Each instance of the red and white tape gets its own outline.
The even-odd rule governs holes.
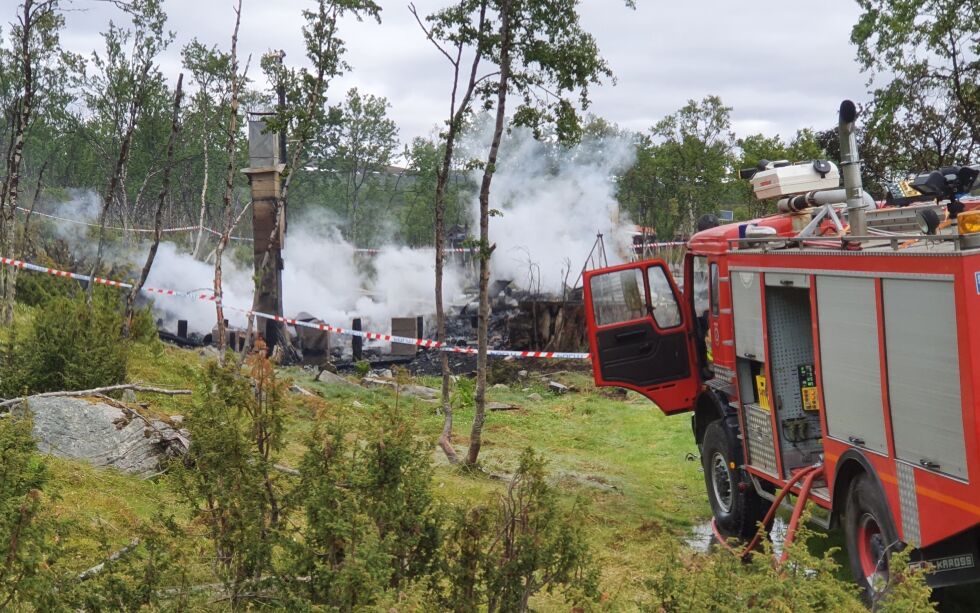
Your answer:
[[[445,253],[476,253],[476,248],[446,248],[442,251]],[[352,251],[356,253],[377,254],[382,252],[382,249],[374,248],[356,248]]]
[[[452,353],[477,354],[477,349],[469,346],[456,346],[433,340],[398,336],[384,333],[348,329],[328,324],[297,320],[222,304],[222,308],[264,319],[276,320],[291,325],[310,328],[341,335],[356,336],[372,340],[414,345]],[[74,273],[0,256],[0,264],[20,269],[109,286],[130,289],[134,286],[129,283]],[[567,359],[589,359],[589,353],[518,351],[514,350],[488,349],[487,355],[503,357],[524,358]],[[182,292],[178,290],[163,288],[143,287],[142,291],[149,294],[215,302],[220,302],[214,294],[200,291]]]
[[[101,227],[96,223],[62,217],[37,211],[32,211],[22,207],[17,207],[17,210],[23,213],[69,223],[91,227]],[[168,228],[161,229],[161,233],[176,233],[202,230],[217,236],[221,236],[222,232],[200,225]],[[148,233],[152,234],[156,230],[149,228],[127,228],[116,226],[106,226],[106,229],[128,232],[141,233]],[[229,236],[229,239],[243,241],[253,241],[254,239],[250,237],[238,236]]]

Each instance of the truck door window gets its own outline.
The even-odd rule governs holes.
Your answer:
[[[710,296],[711,314],[716,317],[719,313],[719,293],[720,287],[718,266],[715,262],[710,265]]]
[[[699,317],[707,313],[709,306],[709,287],[707,259],[703,256],[696,256],[693,260],[693,302],[695,315]]]
[[[680,325],[682,321],[679,307],[663,268],[656,265],[647,269],[649,284],[651,303],[654,318],[658,326],[662,329],[673,328]]]
[[[645,303],[644,288],[641,269],[631,269],[597,276],[592,278],[590,284],[596,326],[601,326],[641,319],[645,316]]]

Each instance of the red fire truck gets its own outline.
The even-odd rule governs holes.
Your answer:
[[[752,178],[757,193],[779,197],[779,214],[751,222],[722,225],[697,232],[688,243],[681,291],[663,261],[647,260],[586,272],[585,294],[594,378],[599,386],[618,386],[644,394],[668,415],[690,412],[716,531],[724,537],[750,538],[778,506],[796,498],[789,530],[791,539],[805,501],[815,502],[814,520],[826,527],[842,526],[854,576],[870,597],[887,580],[889,554],[905,544],[914,547],[913,560],[930,563],[929,582],[936,587],[980,580],[980,418],[980,238],[980,211],[962,212],[962,194],[976,188],[978,167],[948,169],[919,176],[912,184],[935,202],[899,208],[878,208],[862,189],[854,129],[856,110],[845,100],[840,113],[843,189],[838,188],[838,167],[826,161],[790,166],[770,165]]]

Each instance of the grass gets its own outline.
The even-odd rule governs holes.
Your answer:
[[[436,497],[449,504],[471,504],[501,494],[522,450],[529,446],[546,456],[551,477],[568,505],[583,500],[591,543],[603,572],[602,583],[609,610],[628,610],[643,599],[643,578],[663,534],[681,538],[710,513],[698,464],[685,458],[696,451],[687,417],[667,418],[642,396],[613,397],[592,387],[589,374],[560,374],[560,380],[581,390],[558,397],[548,391],[546,379],[531,378],[508,389],[490,389],[489,400],[516,404],[521,410],[488,413],[481,456],[482,473],[464,472],[450,465],[433,443]],[[73,565],[82,570],[98,562],[103,553],[98,538],[102,530],[114,548],[123,546],[132,538],[141,522],[149,522],[160,510],[182,516],[186,513],[165,481],[146,481],[68,461],[52,460],[53,479],[60,497],[55,506],[58,515],[79,525]],[[295,384],[322,397],[314,404],[301,394],[294,394],[287,420],[288,442],[281,461],[288,465],[297,465],[305,438],[315,422],[317,411],[334,412],[354,421],[366,419],[371,410],[403,410],[415,421],[419,434],[434,441],[443,426],[435,404],[383,390],[317,383],[310,372],[295,367],[282,370]],[[203,358],[196,352],[156,344],[136,345],[129,356],[129,381],[191,389]],[[164,416],[185,412],[188,398],[139,394],[151,414]],[[470,407],[455,411],[454,438],[458,453],[465,454],[473,413]],[[540,610],[566,610],[565,605],[544,594],[537,603]],[[528,398],[533,392],[541,395],[540,402]],[[436,379],[418,381],[436,387]]]
[[[659,540],[664,534],[683,539],[694,525],[711,516],[698,463],[687,458],[697,452],[687,416],[667,418],[644,397],[632,394],[623,399],[595,389],[588,374],[560,374],[559,380],[582,391],[556,396],[547,390],[547,379],[534,378],[506,389],[489,389],[489,400],[519,405],[521,410],[489,412],[484,430],[480,464],[489,477],[463,472],[449,464],[440,450],[434,450],[436,494],[447,503],[474,503],[503,493],[504,479],[515,469],[519,453],[528,446],[547,457],[549,473],[568,504],[584,499],[590,540],[602,571],[602,583],[607,605],[613,610],[630,610],[645,599],[643,582],[651,559],[658,555]],[[302,372],[292,371],[298,385],[322,393],[332,410],[357,412],[354,401],[366,406],[394,405],[394,393],[323,385]],[[399,404],[413,416],[420,431],[435,440],[442,428],[442,417],[436,414],[434,404],[410,398],[398,398]],[[465,454],[473,413],[471,408],[455,410],[454,439],[458,454]],[[538,606],[544,610],[567,610],[545,598]],[[529,400],[528,395],[538,393],[543,400]],[[435,387],[436,380],[422,381]]]
[[[665,539],[682,543],[694,526],[709,519],[710,512],[688,416],[665,417],[650,401],[636,394],[617,394],[595,388],[588,372],[556,374],[553,378],[578,390],[559,396],[547,391],[548,377],[529,376],[506,388],[490,388],[488,399],[520,406],[520,410],[488,412],[484,433],[480,472],[464,471],[450,465],[434,443],[443,425],[436,404],[398,394],[390,390],[318,383],[308,370],[288,367],[281,372],[295,384],[320,397],[315,400],[293,392],[286,422],[288,444],[279,462],[296,467],[304,448],[304,440],[321,412],[338,415],[352,421],[367,420],[373,410],[402,410],[415,422],[419,436],[433,441],[434,494],[445,503],[469,505],[501,495],[523,449],[529,446],[547,458],[549,475],[567,506],[580,502],[594,556],[601,569],[602,610],[631,611],[650,603],[646,584],[652,564],[662,556]],[[147,481],[62,460],[50,460],[58,497],[54,512],[80,526],[73,538],[73,568],[86,569],[105,557],[98,540],[101,533],[116,548],[123,546],[161,510],[186,522],[187,512],[165,480]],[[193,388],[203,359],[199,353],[157,344],[135,345],[130,355],[129,380],[148,384]],[[183,413],[191,399],[140,394],[155,416]],[[466,407],[455,410],[454,440],[458,454],[465,455],[473,411]],[[569,606],[557,597],[542,593],[534,599],[535,611],[567,611]],[[810,541],[817,553],[840,542],[834,534],[831,538]],[[438,387],[437,379],[425,378],[414,382]],[[528,398],[536,392],[541,400]]]

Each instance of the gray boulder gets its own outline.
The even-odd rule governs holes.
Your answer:
[[[399,390],[402,394],[426,400],[433,400],[438,399],[441,395],[441,391],[428,387],[417,385],[404,385],[399,388]]]
[[[354,387],[356,387],[356,385],[344,377],[328,370],[324,370],[318,374],[316,381],[327,384],[333,384]]]
[[[33,417],[33,433],[40,451],[58,457],[85,461],[97,467],[111,467],[131,474],[148,475],[158,471],[162,462],[168,458],[186,453],[190,443],[188,431],[175,429],[164,421],[155,420],[148,422],[133,411],[102,403],[67,397],[29,398],[25,405]]]

